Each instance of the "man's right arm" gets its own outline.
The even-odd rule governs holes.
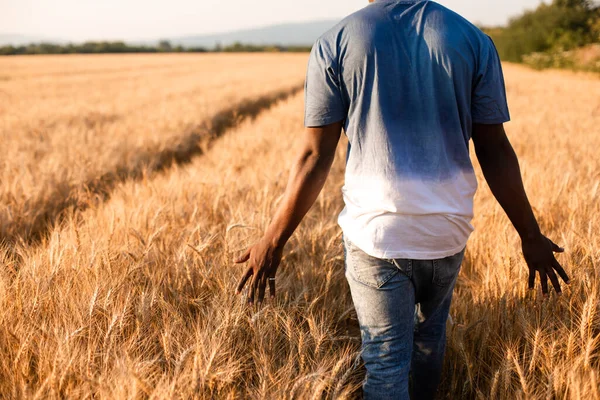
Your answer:
[[[503,124],[473,124],[473,140],[477,157],[482,169],[485,178],[493,194],[514,226],[521,238],[523,254],[530,271],[529,280],[529,288],[533,289],[535,281],[535,272],[539,273],[543,293],[548,294],[548,277],[557,292],[562,293],[556,273],[568,284],[569,278],[552,253],[565,251],[542,234],[527,197],[524,187],[517,157],[506,135]]]

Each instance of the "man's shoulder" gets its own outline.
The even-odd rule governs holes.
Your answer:
[[[402,19],[395,15],[382,3],[376,2],[368,5],[344,18],[320,36],[316,42],[319,46],[331,54],[335,54],[336,50],[350,45],[355,48],[367,48],[374,42],[389,34],[390,30],[396,29],[394,22]],[[459,14],[444,6],[434,1],[424,1],[412,2],[419,10],[408,13],[407,18],[428,18],[436,23],[431,25],[441,33],[465,43],[469,43],[476,48],[489,41],[489,37],[475,25]]]
[[[433,1],[429,1],[426,3],[430,3],[435,6],[435,11],[443,15],[445,22],[449,25],[448,28],[453,29],[459,29],[473,39],[482,42],[487,42],[489,38],[479,27],[456,12],[440,4]]]
[[[331,28],[325,32],[317,39],[317,43],[320,43],[329,47],[333,47],[340,42],[343,37],[359,32],[367,33],[371,27],[380,22],[384,16],[382,14],[380,9],[374,5],[377,3],[371,3],[363,8],[347,16],[341,20]]]

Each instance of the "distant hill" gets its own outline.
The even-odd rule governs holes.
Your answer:
[[[217,44],[228,46],[238,42],[245,44],[260,45],[305,46],[311,46],[317,38],[336,24],[339,20],[323,20],[318,21],[299,23],[289,23],[215,34],[169,38],[159,38],[155,40],[139,41],[125,41],[129,44],[157,46],[159,39],[167,39],[173,46],[196,47],[203,47],[212,50]],[[58,44],[65,44],[69,41],[58,39],[31,35],[9,34],[0,34],[0,46],[8,45],[19,46],[42,42]]]
[[[218,34],[169,38],[170,42],[174,45],[180,45],[186,47],[198,47],[213,48],[218,44],[225,46],[230,45],[236,42],[240,42],[245,44],[295,46],[312,45],[317,38],[336,24],[339,20],[327,20],[323,21],[318,21],[302,23],[290,23],[224,33]]]

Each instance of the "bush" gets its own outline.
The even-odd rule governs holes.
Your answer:
[[[486,32],[494,39],[501,58],[507,61],[524,62],[526,57],[540,62],[563,63],[561,52],[567,51],[600,41],[600,7],[587,0],[554,0],[552,4],[542,4],[535,10],[525,12],[522,16],[511,19],[506,28],[487,29]],[[535,53],[550,53],[549,58]]]
[[[550,53],[536,52],[523,56],[523,63],[524,63],[536,69],[557,68],[574,68],[575,65],[572,53],[563,51],[563,52]]]

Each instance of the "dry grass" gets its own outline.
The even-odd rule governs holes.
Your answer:
[[[324,192],[289,244],[279,278],[279,299],[258,312],[248,309],[232,291],[242,268],[234,266],[230,259],[261,234],[284,188],[289,165],[302,131],[302,96],[297,94],[209,141],[187,166],[171,161],[160,173],[144,164],[142,175],[120,180],[108,188],[109,196],[76,197],[85,207],[70,205],[61,211],[61,220],[35,243],[16,243],[4,250],[0,284],[0,393],[9,398],[355,398],[361,377],[357,323],[344,277],[340,232],[335,220],[341,205],[345,150],[343,142]],[[483,182],[476,198],[476,232],[471,239],[453,305],[442,394],[447,398],[547,398],[600,399],[600,269],[600,156],[600,81],[588,76],[557,72],[536,72],[509,65],[505,70],[514,122],[507,127],[523,166],[526,186],[546,233],[568,249],[559,259],[574,279],[564,296],[543,301],[537,293],[526,293],[526,270],[519,253],[518,239]],[[184,71],[207,68],[199,57],[185,68],[173,57],[151,57],[135,65],[151,67],[137,72],[130,68],[115,73],[117,62],[102,58],[91,67],[77,58],[17,59],[19,70],[9,69],[7,60],[0,60],[0,74],[15,77],[0,82],[0,91],[45,84],[46,95],[29,99],[32,110],[45,110],[45,119],[81,118],[86,101],[124,116],[143,102],[154,105],[146,120],[138,113],[131,125],[122,119],[109,122],[110,130],[63,127],[47,134],[61,136],[45,155],[45,169],[68,176],[77,185],[120,164],[128,153],[129,128],[135,125],[140,147],[152,143],[161,150],[182,139],[183,126],[201,126],[232,102],[294,87],[304,74],[305,57],[235,56],[241,65],[268,65],[272,71],[288,70],[279,85],[257,68],[244,72],[216,57],[203,60],[228,65],[220,80],[201,78],[201,74],[167,73],[172,68]],[[42,123],[38,115],[2,110],[2,138],[10,150],[0,172],[3,210],[8,199],[20,190],[25,201],[40,169],[21,168],[18,177],[9,172],[20,164],[35,165],[34,137],[28,129]],[[98,87],[122,88],[122,98],[71,89],[76,102],[56,78],[71,63],[108,84]],[[97,146],[76,145],[78,156],[103,166],[95,169],[70,162],[60,144],[87,135],[119,152],[99,155]],[[164,99],[157,95],[185,86],[211,86],[212,99],[197,89]],[[141,73],[154,89],[141,94],[123,78]],[[32,192],[41,199],[54,188],[49,184]],[[219,95],[209,112],[198,112],[198,104],[209,104]],[[11,232],[11,220],[6,220],[4,232]],[[61,103],[70,110],[51,111]],[[227,85],[226,74],[239,81]],[[20,146],[26,153],[13,153]]]
[[[79,204],[81,198],[105,194],[95,190],[99,181],[119,181],[125,175],[136,174],[147,166],[151,169],[161,169],[171,162],[172,154],[197,143],[196,136],[206,133],[206,123],[224,110],[236,111],[236,104],[278,91],[293,91],[302,87],[306,55],[263,56],[259,55],[241,57],[234,55],[183,55],[164,56],[153,55],[104,56],[53,56],[4,58],[0,64],[0,75],[6,78],[0,82],[0,138],[5,155],[0,172],[2,186],[0,214],[0,234],[13,240],[18,236],[28,239],[39,239],[45,229],[43,221],[56,219],[61,210]]]
[[[577,62],[581,65],[586,66],[600,68],[600,44],[591,44],[586,46],[575,51],[575,58]]]

